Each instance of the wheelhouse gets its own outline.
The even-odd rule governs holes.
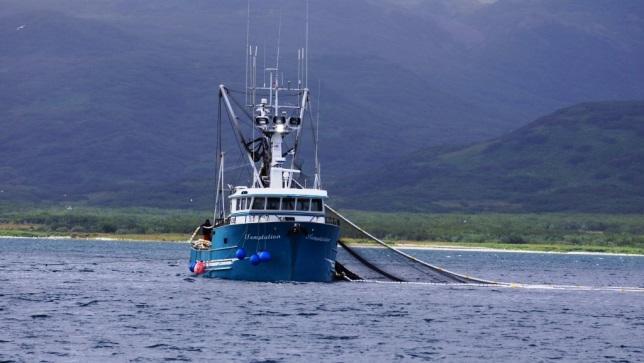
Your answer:
[[[324,202],[327,197],[326,191],[315,189],[304,189],[274,190],[263,188],[255,188],[237,187],[229,197],[230,203],[230,224],[266,222],[285,221],[301,221],[325,223],[325,211]]]

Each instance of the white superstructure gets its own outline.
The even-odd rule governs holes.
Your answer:
[[[296,180],[301,171],[297,166],[297,159],[301,133],[305,116],[310,116],[309,103],[310,92],[306,86],[305,65],[305,49],[298,50],[298,78],[296,87],[291,87],[290,81],[284,86],[284,82],[277,66],[264,69],[270,84],[257,85],[256,69],[257,47],[249,47],[247,63],[250,68],[246,70],[249,77],[245,93],[246,103],[243,108],[233,99],[228,88],[220,84],[219,92],[236,135],[246,154],[252,174],[251,186],[238,186],[232,189],[226,199],[223,189],[223,152],[220,159],[215,220],[225,219],[232,224],[289,221],[300,221],[325,223],[324,208],[327,192],[320,187],[319,164],[317,158],[317,132],[314,132],[315,154],[315,173],[312,187],[305,188]],[[250,121],[253,126],[253,136],[248,138],[241,130],[242,121]],[[232,105],[238,105],[237,111]]]

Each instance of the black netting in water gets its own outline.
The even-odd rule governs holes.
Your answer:
[[[375,280],[390,281],[404,281],[402,278],[390,272],[383,270],[377,266],[382,264],[378,262],[374,265],[371,260],[372,260],[374,256],[366,256],[360,248],[352,248],[341,242],[340,243],[336,260],[348,270],[357,275],[353,279]],[[386,256],[377,256],[378,259],[386,259]]]
[[[347,269],[354,273],[362,279],[369,280],[392,281],[420,282],[441,283],[466,283],[477,282],[464,276],[460,276],[437,268],[433,268],[399,253],[394,250],[380,246],[353,246],[342,243],[338,251],[338,255],[337,260],[341,262]]]
[[[455,273],[418,259],[383,242],[362,229],[327,205],[326,211],[343,221],[362,235],[376,243],[372,245],[352,246],[339,240],[337,260],[349,279],[355,279],[387,281],[442,283],[460,283],[495,284],[495,282],[483,280]]]

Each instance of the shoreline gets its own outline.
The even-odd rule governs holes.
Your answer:
[[[644,257],[644,253],[628,253],[578,250],[570,251],[555,251],[532,249],[524,249],[500,248],[481,246],[468,246],[456,244],[452,245],[446,245],[439,242],[429,242],[425,244],[416,242],[405,243],[397,242],[392,242],[391,246],[397,248],[411,250],[424,250],[466,252],[523,253],[538,254],[588,255],[593,256],[617,256]],[[51,236],[22,236],[0,235],[0,239],[35,239],[58,240],[80,240],[95,241],[118,242],[138,242],[188,244],[188,240],[180,240],[172,238],[158,238],[154,239],[152,236],[138,235],[134,235],[118,237],[108,236],[73,236],[69,235]],[[363,248],[384,248],[374,243],[367,243],[353,242],[352,246]]]
[[[440,245],[430,246],[396,244],[392,244],[393,247],[411,250],[429,250],[446,251],[469,252],[488,252],[511,253],[550,254],[579,255],[615,256],[627,256],[644,257],[644,254],[632,253],[607,252],[587,251],[579,250],[581,251],[551,251],[523,249],[506,249],[480,246],[482,247],[472,247],[459,245],[449,246]],[[358,244],[358,246],[363,247],[363,246]]]

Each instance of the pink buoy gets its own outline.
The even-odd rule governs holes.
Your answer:
[[[194,270],[195,274],[199,275],[205,272],[205,263],[202,261],[198,261],[195,265]]]

